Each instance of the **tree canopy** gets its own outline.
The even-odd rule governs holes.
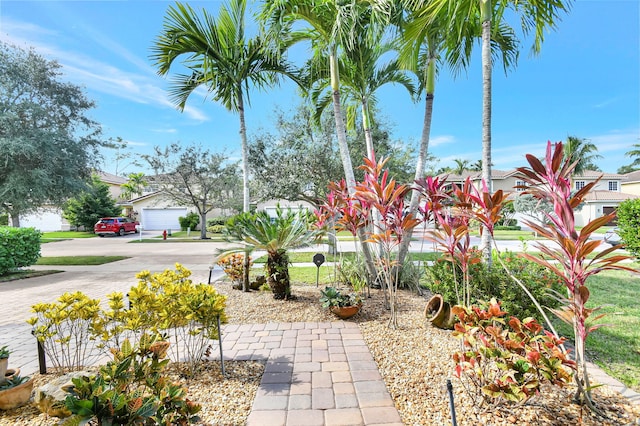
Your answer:
[[[166,196],[179,205],[187,205],[195,207],[201,217],[201,238],[206,239],[206,215],[215,208],[238,211],[242,208],[242,181],[237,163],[230,163],[225,155],[221,153],[213,153],[195,144],[184,147],[178,143],[174,143],[163,149],[156,147],[153,155],[143,157],[159,175],[148,176],[146,180],[156,182]]]
[[[76,196],[68,200],[63,209],[63,214],[70,224],[77,227],[84,226],[86,230],[93,230],[94,225],[101,217],[119,216],[122,210],[116,205],[115,200],[111,197],[108,185],[100,180],[98,176],[93,175],[89,187]]]
[[[88,117],[87,113],[94,105],[77,85],[61,81],[60,65],[56,62],[47,60],[32,50],[26,50],[0,42],[0,136],[0,210],[10,213],[14,227],[19,225],[19,217],[47,204],[61,205],[66,199],[84,189],[96,159],[96,147],[102,144],[99,125]]]

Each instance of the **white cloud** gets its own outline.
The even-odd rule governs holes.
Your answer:
[[[432,137],[429,139],[429,143],[430,147],[435,147],[443,145],[450,144],[455,142],[455,137],[451,135],[440,135],[438,136]]]
[[[55,32],[31,24],[2,19],[3,30],[15,35],[0,34],[0,39],[8,43],[23,47],[32,46],[37,52],[46,57],[57,60],[62,66],[62,73],[73,83],[101,93],[142,104],[154,105],[164,109],[175,109],[175,105],[169,100],[165,89],[166,81],[155,74],[150,66],[132,54],[126,49],[102,35],[92,32],[93,37],[99,43],[142,70],[142,73],[130,72],[81,53],[73,51],[64,50],[55,45],[50,44],[49,40],[56,40]],[[203,110],[188,104],[183,111],[190,118],[198,122],[209,121],[208,117]],[[196,95],[203,96],[207,91],[196,91]],[[26,34],[25,38],[19,35]]]

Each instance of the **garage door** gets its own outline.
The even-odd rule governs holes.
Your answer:
[[[171,208],[163,209],[145,208],[142,209],[141,220],[144,230],[163,230],[167,229],[178,230],[180,229],[178,218],[186,216],[187,212],[187,208]]]
[[[28,215],[20,216],[20,226],[24,228],[29,227],[33,227],[43,232],[54,231],[59,231],[63,230],[62,212],[60,210],[52,209],[43,209]]]

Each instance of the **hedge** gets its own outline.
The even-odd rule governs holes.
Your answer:
[[[40,244],[41,232],[33,228],[19,228],[0,226],[0,277],[17,268],[28,266],[35,264],[40,256]]]

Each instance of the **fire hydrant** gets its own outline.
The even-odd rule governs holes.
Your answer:
[[[167,238],[167,230],[164,230],[162,234],[163,236],[163,240],[166,240]]]

